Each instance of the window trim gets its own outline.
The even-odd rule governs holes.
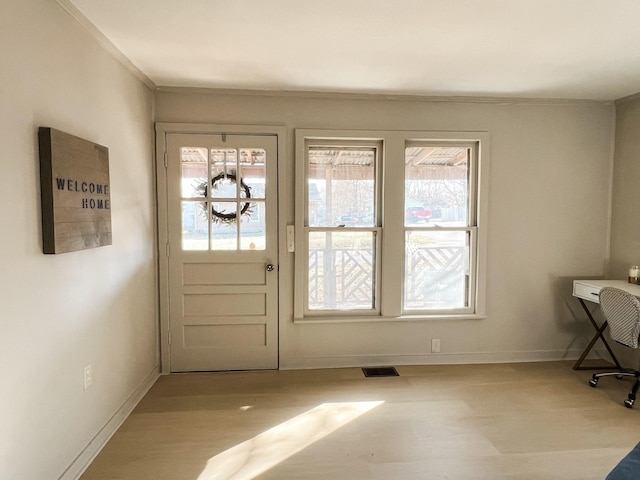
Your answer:
[[[479,131],[396,131],[362,130],[295,129],[295,161],[296,169],[294,185],[295,197],[295,255],[293,323],[312,323],[381,322],[469,319],[486,319],[487,238],[489,183],[489,133]],[[306,170],[306,147],[309,140],[328,142],[352,141],[381,142],[381,156],[376,172],[376,178],[379,197],[376,203],[379,233],[376,249],[380,259],[376,268],[379,308],[379,314],[347,310],[306,312],[305,300],[308,272],[305,267],[307,254],[306,235],[306,191],[307,187]],[[475,260],[476,271],[471,283],[470,301],[473,307],[470,311],[403,311],[404,267],[404,216],[389,217],[388,212],[404,211],[404,150],[406,145],[413,143],[434,143],[438,142],[474,144],[476,149],[475,172],[470,172],[476,179],[471,181],[470,196],[476,203],[473,213],[476,217],[475,225],[465,227],[475,229],[476,235],[470,236],[473,240],[471,261]],[[397,162],[401,162],[402,168],[396,168]],[[403,194],[399,195],[401,185]]]

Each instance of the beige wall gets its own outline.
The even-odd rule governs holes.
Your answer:
[[[625,278],[630,265],[640,265],[640,107],[640,96],[636,95],[616,102],[615,166],[613,180],[611,235],[611,262],[609,272],[610,278]],[[639,354],[614,344],[623,366],[634,368],[639,368]]]
[[[154,241],[154,175],[152,165],[152,92],[103,49],[74,19],[52,0],[11,0],[2,2],[0,23],[0,202],[4,210],[0,218],[0,364],[2,368],[0,403],[0,478],[10,480],[45,480],[72,478],[95,446],[90,440],[100,442],[104,427],[118,422],[129,399],[154,380],[158,365]],[[37,127],[50,126],[109,147],[113,237],[113,246],[59,255],[42,255],[41,241],[39,173]],[[93,364],[94,382],[89,390],[83,391],[83,366]]]
[[[294,222],[294,180],[293,133],[295,128],[434,130],[487,131],[491,138],[488,235],[487,319],[460,321],[421,321],[390,323],[298,324],[292,323],[293,254],[280,254],[281,291],[281,368],[378,364],[508,361],[556,359],[566,356],[576,358],[592,333],[570,292],[572,278],[604,275],[608,259],[610,188],[615,114],[613,104],[576,102],[449,101],[399,100],[372,97],[229,94],[225,92],[183,92],[171,90],[156,93],[156,121],[173,122],[283,125],[289,128],[288,149],[279,161],[285,180],[281,186],[281,227]],[[441,338],[442,354],[430,353],[430,338]]]
[[[615,165],[613,181],[612,221],[611,234],[611,260],[610,277],[615,278],[624,278],[630,265],[640,265],[640,113],[640,95],[635,97],[617,102],[616,111]]]

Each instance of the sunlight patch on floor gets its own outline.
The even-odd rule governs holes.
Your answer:
[[[362,415],[385,402],[382,401],[364,402],[325,403],[268,430],[209,459],[205,468],[196,480],[251,480],[281,462]]]

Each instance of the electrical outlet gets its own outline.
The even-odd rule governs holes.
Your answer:
[[[84,367],[84,390],[86,390],[91,386],[93,381],[92,364],[89,364]]]
[[[434,353],[440,353],[440,339],[432,339],[431,342],[431,352]]]

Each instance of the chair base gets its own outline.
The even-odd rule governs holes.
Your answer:
[[[589,381],[589,385],[595,388],[597,385],[600,378],[607,376],[614,376],[618,379],[621,379],[625,377],[634,377],[635,381],[628,395],[628,397],[623,403],[626,408],[633,408],[636,399],[636,395],[640,385],[640,371],[623,369],[612,372],[605,372],[593,374],[591,379]]]

